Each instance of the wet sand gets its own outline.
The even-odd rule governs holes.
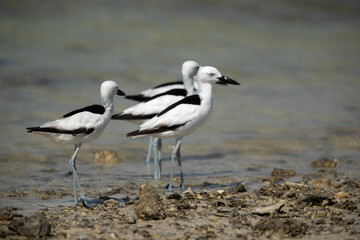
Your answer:
[[[0,238],[25,239],[21,234],[49,235],[45,239],[251,239],[266,238],[359,239],[360,106],[359,40],[360,4],[355,1],[230,1],[193,2],[156,0],[149,3],[130,1],[99,1],[91,0],[46,2],[35,0],[18,1],[1,1],[0,6],[0,103]],[[197,132],[185,138],[182,149],[185,184],[195,192],[186,194],[176,188],[177,195],[168,194],[164,189],[169,180],[167,175],[160,181],[153,181],[152,165],[144,166],[148,139],[126,139],[124,134],[138,127],[130,123],[111,122],[99,140],[83,146],[78,157],[79,179],[86,195],[91,199],[116,198],[91,210],[80,205],[74,206],[71,174],[68,162],[73,150],[71,145],[56,145],[46,139],[26,133],[25,127],[37,125],[56,118],[76,108],[99,102],[99,87],[102,81],[113,78],[127,94],[135,94],[142,90],[165,82],[178,80],[181,76],[180,64],[187,59],[193,59],[204,65],[214,65],[224,74],[241,82],[239,88],[214,87],[214,109],[209,119]],[[144,183],[149,183],[156,188],[163,207],[159,219],[144,220],[137,216],[136,209],[142,205],[139,190]],[[108,149],[116,152],[121,160],[108,167],[93,161],[94,151]],[[168,174],[172,140],[164,141],[163,154],[163,173]],[[114,112],[120,112],[134,103],[117,97]]]
[[[139,197],[140,183],[128,183],[124,185],[86,191],[89,198],[100,198],[105,202],[89,209],[79,204],[75,207],[71,201],[73,193],[71,188],[21,191],[4,191],[0,193],[1,199],[9,202],[9,206],[0,208],[0,236],[6,239],[25,239],[21,234],[30,234],[16,225],[16,221],[32,216],[36,213],[41,214],[50,225],[49,235],[43,239],[267,239],[301,238],[310,239],[358,239],[360,235],[360,178],[351,179],[337,171],[337,167],[343,163],[338,159],[322,159],[311,164],[316,171],[312,174],[297,175],[295,171],[288,169],[273,169],[271,176],[261,177],[243,178],[226,176],[186,178],[187,190],[182,192],[178,187],[173,193],[164,190],[168,177],[158,181],[150,181],[149,185],[155,187],[155,194],[160,196],[157,205],[161,205],[162,210],[150,209],[153,213],[144,217],[138,214],[140,202],[144,193]],[[10,203],[15,199],[21,201],[26,198],[31,198],[38,202],[39,210],[22,208]],[[57,199],[68,199],[67,204],[58,205]],[[175,178],[175,186],[179,185],[179,179]]]

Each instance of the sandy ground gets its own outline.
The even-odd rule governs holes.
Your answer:
[[[190,178],[185,181],[193,187],[183,191],[178,188],[172,193],[163,190],[168,178],[143,185],[130,183],[124,186],[110,188],[100,193],[100,199],[105,202],[90,209],[80,204],[76,206],[54,206],[28,212],[24,215],[20,208],[9,206],[0,209],[0,237],[6,239],[25,239],[29,236],[41,236],[45,239],[261,239],[270,238],[275,239],[294,238],[317,239],[360,239],[360,178],[350,180],[347,176],[337,177],[337,159],[326,159],[311,163],[318,170],[316,174],[297,176],[293,170],[275,169],[269,177],[248,179],[246,185],[234,177]],[[73,194],[70,189],[50,189],[46,191],[33,191],[1,192],[2,199],[32,197],[41,201],[50,202]],[[88,196],[96,196],[99,192],[94,192]],[[295,175],[299,181],[291,181]],[[180,180],[175,178],[176,187]]]

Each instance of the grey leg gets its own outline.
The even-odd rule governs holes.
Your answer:
[[[76,170],[76,154],[73,161],[75,170]],[[77,145],[75,145],[74,148],[74,153],[76,151],[77,147]]]
[[[161,158],[162,144],[162,140],[160,137],[158,140],[158,168],[157,172],[158,176],[158,179],[161,179],[162,175],[162,165]]]
[[[153,143],[153,147],[154,163],[154,179],[157,180],[158,178],[158,162],[157,155],[158,151],[157,150],[158,142],[158,138],[154,138],[152,142]]]
[[[146,160],[146,164],[149,164],[151,159],[151,153],[152,149],[153,137],[150,137],[149,142],[148,151]]]
[[[182,138],[179,138],[178,141],[180,141],[180,144],[177,150],[176,155],[178,163],[180,174],[181,181],[181,185],[180,186],[183,191],[185,189],[184,184],[183,171],[181,161],[181,155],[180,150],[181,148]]]
[[[75,150],[70,162],[69,162],[73,172],[74,188],[75,204],[76,206],[79,202],[82,203],[85,207],[90,208],[95,206],[98,204],[89,203],[86,199],[79,182],[76,170],[75,162],[77,153],[78,153],[82,144],[78,144],[76,145],[75,146]],[[78,202],[77,200],[77,186],[78,187],[80,194],[80,198]]]
[[[175,147],[172,153],[171,166],[170,175],[170,179],[168,189],[170,191],[172,191],[173,180],[174,166],[174,162],[176,157],[177,159],[177,153],[179,148],[180,148],[182,141],[181,139],[178,139]]]
[[[81,144],[76,144],[75,146],[75,150],[73,155],[69,163],[72,169],[74,185],[74,192],[75,200],[75,204],[77,204],[77,186],[79,187],[80,195],[81,198],[85,198],[80,185],[78,181],[78,177],[76,171],[76,166],[75,162],[76,160],[76,156],[79,150],[80,150]]]

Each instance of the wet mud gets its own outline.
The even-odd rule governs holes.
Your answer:
[[[23,214],[21,208],[9,206],[0,208],[0,237],[7,239],[23,239],[27,237],[42,237],[42,239],[268,239],[300,238],[313,239],[358,239],[360,235],[360,178],[350,179],[345,176],[338,178],[332,173],[321,171],[317,174],[299,176],[299,181],[289,181],[295,173],[291,169],[275,169],[269,177],[247,179],[246,183],[242,182],[231,182],[238,180],[230,177],[215,177],[205,181],[199,178],[189,179],[193,184],[184,191],[177,189],[171,193],[164,189],[166,179],[143,184],[128,183],[124,186],[109,188],[98,196],[105,201],[93,208],[87,208],[80,204],[76,206],[64,206],[60,205],[48,207]],[[42,201],[52,201],[72,194],[72,190],[56,190],[21,192],[1,192],[2,198],[22,198],[31,196]],[[253,188],[254,183],[259,187]],[[176,184],[179,179],[174,179]]]

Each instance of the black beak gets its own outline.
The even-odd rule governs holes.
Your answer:
[[[222,75],[222,76],[218,78],[220,82],[217,83],[221,84],[225,84],[223,85],[230,84],[235,85],[239,85],[241,84],[236,81],[232,79]]]
[[[117,91],[117,95],[121,96],[125,96],[126,94],[122,91],[119,89]]]

